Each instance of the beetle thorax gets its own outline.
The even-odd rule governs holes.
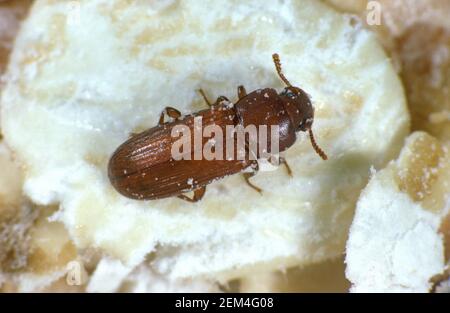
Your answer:
[[[311,101],[309,97],[302,89],[295,87],[287,87],[280,93],[280,97],[289,116],[297,132],[298,131],[306,131],[310,129],[312,125],[314,118],[314,109],[312,105]]]

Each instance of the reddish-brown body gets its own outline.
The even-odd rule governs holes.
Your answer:
[[[249,159],[248,150],[243,160],[238,160],[235,153],[234,159],[228,161],[226,157],[222,160],[194,160],[194,145],[191,150],[192,156],[190,160],[173,160],[172,155],[172,146],[178,138],[172,136],[172,129],[177,125],[186,125],[194,134],[194,118],[202,116],[202,128],[212,125],[220,126],[225,134],[227,125],[233,126],[264,125],[268,126],[277,125],[279,129],[279,152],[284,151],[295,143],[297,130],[309,130],[314,147],[322,157],[326,158],[323,152],[318,148],[313,139],[311,129],[314,111],[309,98],[301,89],[291,86],[281,73],[278,57],[274,55],[275,64],[282,79],[289,84],[279,95],[274,89],[267,88],[254,91],[247,95],[243,87],[238,88],[239,100],[236,104],[224,103],[224,97],[219,98],[212,107],[164,124],[162,116],[159,125],[132,137],[118,148],[111,157],[108,167],[108,172],[111,183],[121,194],[132,199],[149,200],[178,196],[191,201],[182,194],[191,191],[201,191],[194,197],[194,201],[199,200],[204,194],[205,186],[218,179],[241,172],[251,166],[257,170],[257,161]],[[175,113],[177,118],[179,114],[175,109],[168,108],[168,112]],[[269,137],[267,145],[270,151],[271,144]],[[203,138],[203,146],[210,138]],[[252,176],[247,174],[246,180]]]
[[[240,172],[252,164],[251,160],[194,160],[194,150],[192,146],[191,160],[174,160],[171,155],[171,148],[174,142],[178,139],[171,136],[172,127],[182,124],[188,126],[193,133],[194,117],[202,115],[203,127],[213,124],[220,126],[225,130],[225,125],[235,125],[237,121],[234,107],[230,108],[220,104],[213,109],[204,110],[175,121],[159,125],[131,138],[119,147],[111,158],[109,170],[109,176],[114,186],[125,196],[136,199],[155,199],[173,196],[205,186],[214,180]]]

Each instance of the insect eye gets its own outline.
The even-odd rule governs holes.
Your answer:
[[[288,90],[285,94],[288,98],[293,99],[297,98],[296,97],[295,93],[291,92],[293,91]]]

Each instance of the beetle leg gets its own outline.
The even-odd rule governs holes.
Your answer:
[[[287,171],[288,175],[292,177],[293,176],[292,171],[290,167],[285,158],[281,157],[279,158],[280,164],[284,165]]]
[[[279,165],[284,165],[287,171],[287,174],[292,177],[293,175],[293,173],[289,165],[284,157],[278,157],[278,163],[276,164],[274,163],[273,158],[276,157],[272,155],[271,157],[270,155],[269,161],[271,164],[275,166],[275,165],[281,166]]]
[[[202,89],[198,89],[199,93],[200,93],[207,104],[208,106],[212,107],[217,105],[224,101],[230,101],[224,96],[219,96],[216,101],[215,103],[211,103],[209,99],[207,97],[205,93]]]
[[[198,92],[200,93],[204,100],[207,104],[207,105],[211,107],[213,104],[210,102],[205,93],[203,90],[204,89],[199,89]]]
[[[178,198],[185,200],[189,202],[193,202],[194,203],[200,201],[203,197],[206,191],[206,186],[194,190],[194,194],[193,198],[190,198],[184,195],[179,195]]]
[[[240,85],[239,87],[238,85],[238,98],[240,99],[244,98],[247,94],[246,90],[244,86]]]
[[[160,125],[164,124],[164,119],[166,114],[170,117],[176,119],[177,119],[182,116],[181,115],[180,111],[172,107],[166,107],[162,112],[160,116],[158,124]]]
[[[244,178],[246,181],[246,182],[248,185],[259,193],[261,194],[262,193],[262,189],[256,186],[250,182],[250,178],[256,175],[256,172],[251,172],[253,173],[243,173]]]
[[[229,99],[227,97],[223,96],[219,96],[216,101],[213,105],[214,106],[218,105],[219,104],[224,101],[230,102],[229,101]]]
[[[262,194],[262,189],[256,186],[252,183],[250,182],[250,178],[256,175],[258,171],[258,164],[256,161],[254,165],[255,166],[253,171],[251,172],[246,172],[242,173],[245,180],[248,185],[259,193]]]

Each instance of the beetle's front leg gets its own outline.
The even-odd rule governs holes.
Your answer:
[[[185,195],[180,195],[177,197],[186,201],[195,203],[196,202],[200,201],[203,197],[206,191],[206,186],[194,190],[194,194],[193,198],[190,198]]]
[[[217,105],[224,101],[228,101],[229,103],[229,99],[224,96],[219,96],[216,101],[215,103],[211,103],[211,102],[207,97],[205,93],[202,89],[199,89],[198,91],[201,95],[209,107],[212,107]]]
[[[177,119],[181,117],[181,112],[176,109],[172,107],[166,107],[162,112],[159,119],[158,125],[161,125],[165,123],[164,121],[166,113],[169,117],[176,119]]]
[[[245,180],[248,185],[259,193],[262,194],[262,189],[256,186],[252,183],[250,182],[250,178],[256,175],[259,169],[257,161],[255,161],[252,165],[253,172],[246,172],[242,173]]]

